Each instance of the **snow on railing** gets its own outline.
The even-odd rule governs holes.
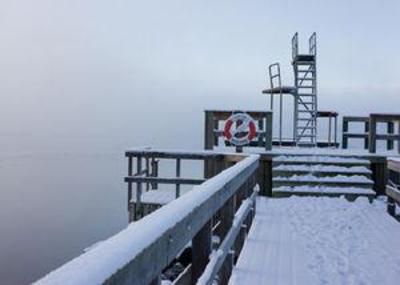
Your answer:
[[[239,223],[241,229],[248,230],[251,224],[254,213],[249,205],[254,203],[254,189],[259,161],[259,155],[251,155],[198,186],[194,186],[193,190],[138,221],[132,223],[125,229],[54,271],[35,283],[37,285],[61,284],[65,285],[116,284],[149,284],[158,279],[163,269],[167,267],[189,242],[192,241],[192,259],[191,278],[195,281],[203,272],[207,264],[210,253],[211,233],[213,218],[217,213],[221,213],[219,234],[223,241],[220,249],[226,259],[226,250],[232,251],[232,239],[241,241],[235,252],[239,252],[244,240],[236,236],[238,232],[237,228]],[[232,262],[227,270],[225,266],[219,272],[221,278],[226,278],[232,268]],[[233,227],[235,234],[234,238],[229,230]],[[235,218],[234,213],[238,208],[237,215],[241,218]],[[226,246],[225,239],[229,239],[229,247]],[[218,270],[212,270],[212,278]],[[246,226],[242,228],[243,220]]]

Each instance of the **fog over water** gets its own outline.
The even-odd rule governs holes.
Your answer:
[[[396,1],[282,1],[154,1],[1,0],[0,5],[0,171],[0,284],[27,284],[82,252],[84,248],[115,233],[127,224],[126,201],[126,186],[122,181],[127,169],[123,151],[128,147],[148,145],[165,148],[201,149],[203,141],[203,110],[208,109],[268,109],[268,98],[260,94],[266,83],[266,65],[277,61],[281,62],[284,82],[289,85],[293,82],[290,40],[294,32],[300,32],[301,49],[305,50],[309,35],[315,31],[318,35],[318,84],[320,109],[337,110],[342,115],[365,115],[373,111],[400,112],[400,65],[398,28],[400,24],[400,2]]]

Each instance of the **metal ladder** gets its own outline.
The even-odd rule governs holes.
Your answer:
[[[309,40],[309,54],[299,54],[298,33],[295,33],[292,39],[292,64],[294,69],[295,85],[297,91],[295,95],[294,118],[294,132],[293,136],[297,146],[317,146],[317,84],[316,61],[316,33],[313,33]]]

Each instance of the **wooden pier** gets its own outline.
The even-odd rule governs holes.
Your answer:
[[[127,172],[124,179],[127,185],[127,204],[130,225],[123,230],[39,280],[35,285],[89,285],[93,284],[160,285],[162,280],[174,285],[188,285],[309,284],[368,284],[398,284],[400,279],[400,254],[399,250],[400,230],[396,208],[400,202],[400,114],[373,113],[365,117],[343,116],[342,146],[337,141],[338,111],[318,111],[317,96],[316,33],[311,34],[308,53],[299,53],[298,36],[297,32],[292,39],[292,61],[295,81],[293,86],[282,86],[279,63],[270,64],[270,86],[262,92],[271,96],[270,110],[206,110],[204,125],[204,150],[194,151],[135,148],[126,150]],[[293,138],[283,139],[283,93],[294,100],[293,125]],[[318,136],[318,118],[328,119],[328,139]],[[364,148],[360,149],[349,149],[349,139],[362,139]],[[198,175],[184,173],[190,163],[197,163]],[[279,118],[278,139],[274,138],[273,122],[274,115]],[[351,131],[349,124],[362,123],[362,132]],[[379,140],[387,141],[384,151],[376,146]],[[386,124],[386,134],[378,133],[380,123]],[[274,98],[279,95],[279,110],[274,110]],[[167,275],[175,266],[179,266],[178,275]]]

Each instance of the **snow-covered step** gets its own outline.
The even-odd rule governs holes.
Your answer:
[[[317,164],[281,164],[273,168],[273,177],[280,176],[288,177],[290,176],[297,175],[312,174],[318,177],[328,176],[347,175],[363,175],[367,177],[370,177],[372,173],[370,169],[364,166],[352,166],[348,167],[344,166],[329,165]]]
[[[292,195],[303,196],[345,196],[348,198],[355,198],[358,196],[366,196],[370,198],[374,198],[376,193],[372,190],[367,188],[353,187],[352,186],[346,187],[324,186],[283,186],[279,187],[273,188],[273,197],[287,197]]]
[[[278,156],[273,158],[273,165],[275,166],[283,164],[313,164],[326,165],[347,166],[369,166],[370,162],[369,160],[351,157],[330,156],[314,155],[284,155]]]
[[[273,177],[273,187],[288,186],[299,186],[303,185],[312,186],[322,185],[329,186],[347,187],[349,186],[363,188],[371,188],[373,185],[373,181],[367,177],[362,175],[350,175],[352,176],[341,175],[322,177],[315,176],[311,174],[304,175],[295,175],[288,177],[283,176]]]

